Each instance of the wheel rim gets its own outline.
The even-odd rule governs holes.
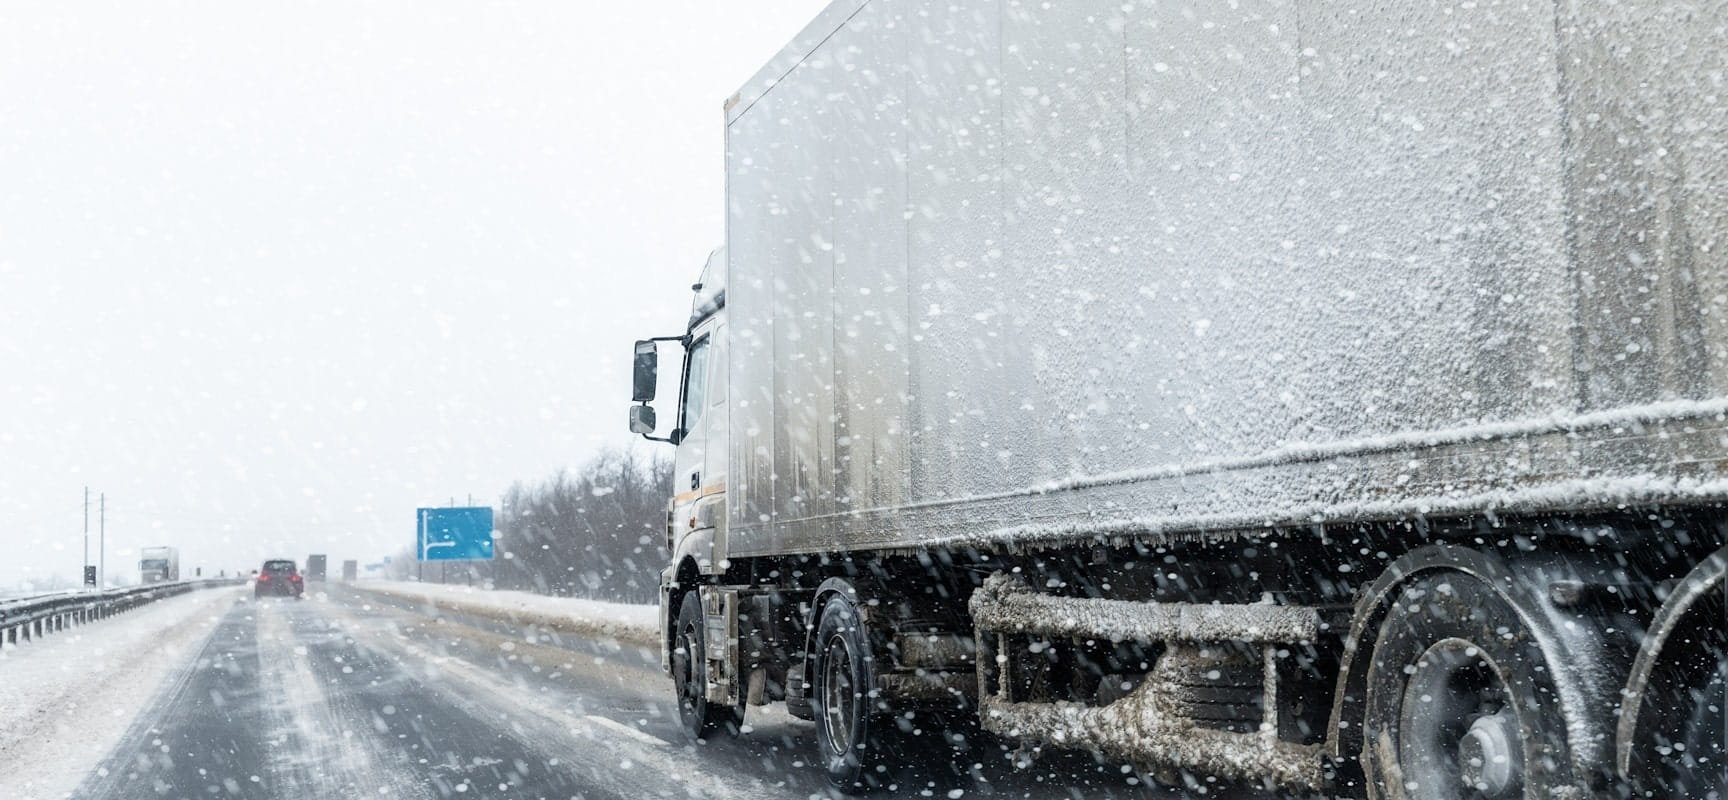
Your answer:
[[[705,691],[694,648],[696,640],[693,626],[686,626],[679,634],[674,656],[675,673],[678,677],[679,685],[680,707],[687,721],[696,719],[698,702],[705,697]]]
[[[855,694],[852,676],[850,648],[841,635],[837,634],[830,638],[824,651],[822,697],[823,706],[822,713],[823,724],[829,746],[835,755],[843,755],[851,750],[853,737],[853,706]]]
[[[1481,647],[1463,639],[1447,638],[1431,646],[1406,670],[1409,674],[1399,718],[1398,759],[1407,794],[1411,798],[1478,798],[1496,800],[1521,796],[1524,780],[1524,739],[1500,669]]]

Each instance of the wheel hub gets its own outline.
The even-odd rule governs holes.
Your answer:
[[[1463,783],[1480,791],[1486,798],[1500,798],[1510,796],[1522,771],[1522,749],[1516,739],[1516,721],[1508,711],[1502,710],[1496,714],[1480,716],[1474,719],[1459,743],[1458,756],[1460,776]]]
[[[1464,639],[1447,638],[1426,649],[1406,671],[1409,676],[1402,703],[1398,758],[1409,798],[1504,800],[1521,796],[1524,781],[1523,742],[1520,723],[1509,701],[1505,678],[1483,649]]]

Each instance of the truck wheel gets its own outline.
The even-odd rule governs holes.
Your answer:
[[[1479,578],[1449,571],[1420,578],[1400,592],[1379,631],[1366,681],[1362,763],[1371,797],[1386,800],[1549,798],[1568,783],[1570,757],[1559,699],[1540,648],[1511,605]]]
[[[1728,709],[1728,661],[1719,660],[1714,670],[1707,670],[1703,680],[1690,687],[1683,701],[1690,704],[1683,737],[1684,749],[1667,757],[1673,766],[1673,774],[1668,787],[1676,797],[1728,797]]]
[[[679,704],[680,720],[685,731],[694,738],[705,739],[716,731],[738,733],[744,717],[744,706],[724,706],[708,702],[706,694],[706,628],[698,592],[691,591],[685,594],[679,610],[673,654],[673,676]]]
[[[1692,798],[1728,798],[1728,634],[1717,620],[1723,619],[1719,598],[1704,616],[1704,626],[1685,633],[1698,649],[1671,667],[1673,690],[1660,701],[1673,712],[1657,720],[1654,730],[1644,736],[1665,746],[1655,748],[1651,757],[1661,764],[1661,777],[1668,796]]]
[[[872,691],[874,684],[873,661],[867,634],[856,610],[844,597],[834,596],[824,605],[818,626],[812,658],[810,701],[816,722],[817,742],[830,783],[844,793],[858,793],[870,790],[880,783],[886,760],[886,743],[895,726]]]

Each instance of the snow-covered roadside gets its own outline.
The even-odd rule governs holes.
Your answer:
[[[22,799],[67,797],[112,748],[165,682],[189,668],[188,658],[200,648],[224,612],[240,599],[241,586],[197,591],[160,600],[130,612],[23,645],[0,650],[0,797]]]
[[[487,590],[468,586],[370,580],[349,584],[355,588],[458,613],[544,627],[555,631],[612,638],[621,642],[646,647],[657,647],[658,610],[656,606],[615,603],[583,599],[553,597],[511,590]]]

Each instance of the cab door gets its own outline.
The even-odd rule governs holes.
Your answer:
[[[705,418],[709,416],[708,392],[713,352],[713,328],[708,328],[697,333],[686,353],[674,439],[677,443],[674,465],[672,523],[675,541],[695,529],[691,522],[696,502],[703,496],[708,459],[709,431]]]

